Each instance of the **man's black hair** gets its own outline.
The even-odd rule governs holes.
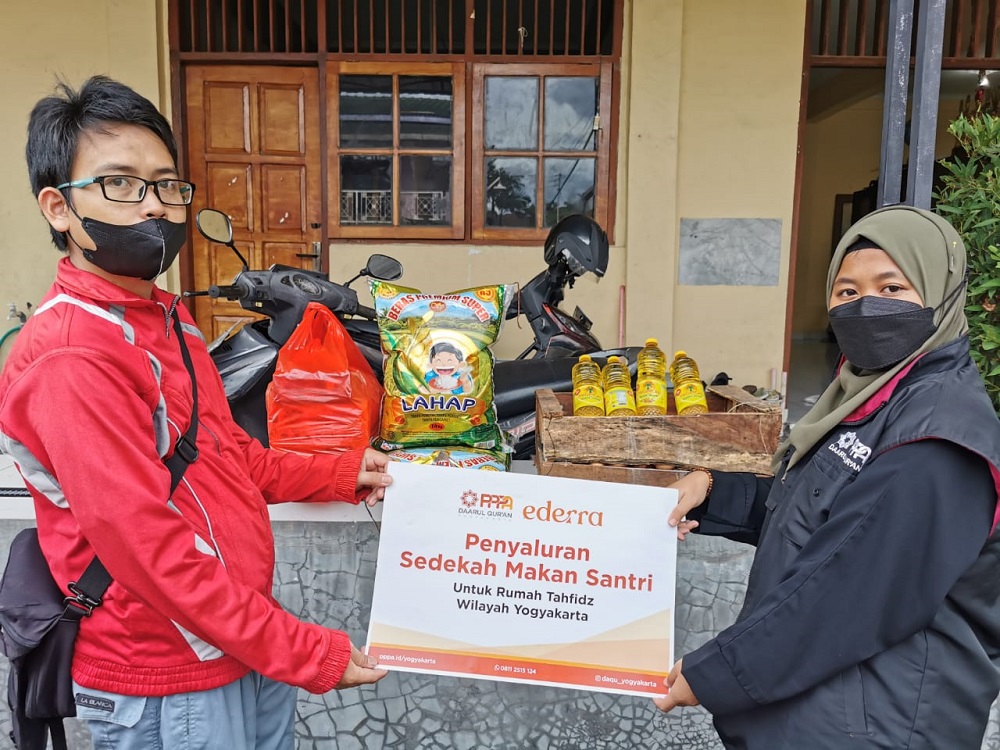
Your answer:
[[[29,119],[26,158],[33,194],[37,197],[43,188],[56,186],[70,181],[72,166],[81,134],[87,132],[103,132],[107,125],[125,124],[142,126],[149,129],[165,144],[176,166],[177,162],[177,147],[169,123],[150,101],[127,86],[105,76],[92,76],[76,92],[66,83],[57,84],[57,94],[40,100],[33,109]],[[61,250],[67,250],[66,236],[50,227],[53,243]]]

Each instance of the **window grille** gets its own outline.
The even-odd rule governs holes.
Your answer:
[[[275,54],[317,54],[321,49],[331,55],[425,55],[440,56],[586,59],[616,55],[615,24],[624,0],[170,0],[176,18],[178,47],[181,53],[217,54],[238,53]]]
[[[890,0],[812,0],[811,11],[812,34],[811,49],[814,64],[843,64],[845,58],[885,58]],[[949,0],[947,8],[943,55],[945,62],[952,61],[955,66],[961,61],[986,61],[1000,56],[1000,0]],[[915,48],[919,18],[913,24],[914,36],[911,49]],[[919,3],[914,3],[915,15],[919,14]]]

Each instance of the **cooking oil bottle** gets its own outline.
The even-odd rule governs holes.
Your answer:
[[[707,413],[708,408],[698,368],[696,362],[683,351],[677,351],[673,361],[670,366],[671,379],[674,387],[674,396],[678,415],[691,415]]]
[[[573,397],[573,415],[578,416],[589,417],[605,415],[605,399],[600,365],[594,362],[589,354],[582,354],[578,362],[572,369]]]
[[[636,412],[635,399],[631,386],[630,375],[626,366],[618,356],[610,356],[602,372],[605,397],[605,412],[607,416],[634,416]]]
[[[664,352],[659,348],[657,339],[650,338],[645,341],[645,345],[638,355],[638,371],[635,396],[638,416],[652,415],[665,415],[667,410],[666,375],[667,362]]]

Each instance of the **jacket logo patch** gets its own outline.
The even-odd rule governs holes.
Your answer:
[[[857,438],[856,433],[852,431],[841,434],[835,442],[828,445],[828,449],[840,458],[844,464],[855,471],[859,471],[871,455],[871,448],[865,445]]]
[[[107,698],[80,693],[75,694],[75,701],[76,705],[87,708],[103,711],[110,713],[114,711],[115,706],[115,702]]]

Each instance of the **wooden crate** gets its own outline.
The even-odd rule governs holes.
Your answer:
[[[565,461],[547,461],[543,455],[536,451],[536,467],[540,475],[572,478],[650,486],[665,487],[670,486],[688,471],[672,468],[621,466],[593,463],[573,463]]]
[[[706,395],[710,413],[690,416],[618,417],[572,417],[572,394],[541,389],[536,392],[536,464],[541,474],[631,482],[664,486],[674,481],[689,466],[700,466],[729,471],[745,471],[769,475],[772,456],[777,448],[782,421],[780,406],[764,402],[733,386],[710,387]],[[581,476],[579,466],[592,466],[585,477]]]

